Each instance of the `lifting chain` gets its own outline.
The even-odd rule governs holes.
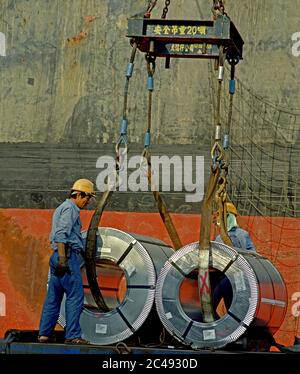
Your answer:
[[[165,0],[165,7],[163,8],[163,12],[161,18],[164,19],[166,18],[168,12],[168,8],[170,4],[170,0]]]
[[[148,2],[148,6],[146,12],[145,10],[144,16],[145,18],[149,18],[151,17],[151,13],[155,6],[156,6],[157,2],[157,0],[149,0]]]
[[[215,135],[215,142],[212,148],[211,153],[212,162],[213,168],[220,168],[220,174],[216,191],[215,195],[215,199],[218,207],[219,214],[219,218],[221,230],[221,237],[224,243],[228,245],[232,246],[232,243],[226,229],[226,209],[225,204],[227,197],[226,187],[227,185],[228,163],[224,149],[224,145],[221,145],[221,96],[224,74],[224,68],[225,56],[224,47],[220,45],[219,50],[218,84],[217,99],[217,105],[215,121],[216,126]],[[229,140],[227,138],[226,142]]]
[[[223,0],[213,0],[213,8],[212,6],[213,19],[215,19],[220,15],[226,15],[225,10],[225,8]]]
[[[151,17],[151,13],[155,6],[156,6],[157,2],[157,0],[149,0],[148,3],[147,9],[144,14],[145,19],[146,18],[150,18]],[[170,4],[170,0],[165,0],[165,5],[163,9],[163,12],[161,18],[164,19],[166,18],[168,12],[168,8]]]

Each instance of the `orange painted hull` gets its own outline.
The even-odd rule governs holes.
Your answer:
[[[48,269],[48,262],[51,251],[48,241],[48,235],[50,230],[52,210],[16,209],[0,209],[0,324],[0,337],[10,328],[23,329],[38,329],[40,314],[45,295]],[[289,298],[289,302],[286,317],[280,329],[275,336],[277,342],[286,345],[292,345],[295,335],[300,336],[300,254],[298,246],[300,242],[300,219],[260,217],[239,217],[239,222],[241,226],[249,230],[259,253],[268,257],[281,273],[286,283]],[[105,212],[102,218],[101,225],[120,229],[126,231],[158,238],[170,244],[170,240],[159,215],[155,213],[113,212]],[[199,215],[173,214],[173,219],[183,244],[187,244],[199,240],[200,220]],[[181,298],[184,303],[195,304],[196,290],[189,288]],[[93,211],[81,211],[83,229],[87,229]]]

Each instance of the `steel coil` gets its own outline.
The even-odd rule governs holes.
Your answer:
[[[156,305],[159,317],[168,332],[180,341],[194,349],[211,348],[220,348],[234,342],[248,330],[254,328],[259,328],[269,331],[272,335],[277,331],[284,319],[287,307],[287,294],[284,282],[280,274],[268,259],[249,251],[238,252],[232,248],[220,243],[212,242],[212,269],[218,271],[228,278],[231,287],[232,297],[230,306],[226,313],[211,323],[205,323],[199,318],[195,318],[185,311],[179,297],[180,288],[184,280],[198,269],[198,243],[193,243],[186,246],[177,251],[168,259],[159,276],[156,289]]]
[[[86,279],[84,262],[82,259],[82,274],[85,292],[84,308],[82,313],[80,322],[84,338],[97,345],[110,345],[125,340],[137,332],[149,317],[150,313],[154,310],[157,317],[157,313],[154,306],[155,288],[158,275],[166,260],[173,254],[173,249],[160,240],[134,234],[130,234],[113,228],[98,228],[96,260],[102,272],[98,276],[98,282],[106,303],[110,309],[107,313],[99,312],[89,291]],[[63,299],[59,321],[64,327],[65,323],[65,303]],[[159,321],[159,326],[151,326],[152,332],[156,329],[162,330],[162,326]],[[111,292],[112,288],[116,297],[112,301]],[[104,276],[109,279],[104,280]]]

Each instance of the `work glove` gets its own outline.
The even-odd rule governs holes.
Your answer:
[[[82,257],[85,262],[86,260],[86,254],[84,250],[82,250],[81,249],[80,254]]]
[[[66,274],[71,274],[66,257],[62,256],[58,256],[58,263],[56,269],[54,273],[55,276],[60,277],[64,276]]]

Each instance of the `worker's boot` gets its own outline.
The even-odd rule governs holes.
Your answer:
[[[66,339],[65,342],[65,344],[83,344],[87,345],[85,344],[90,344],[90,342],[80,337],[78,338]]]

